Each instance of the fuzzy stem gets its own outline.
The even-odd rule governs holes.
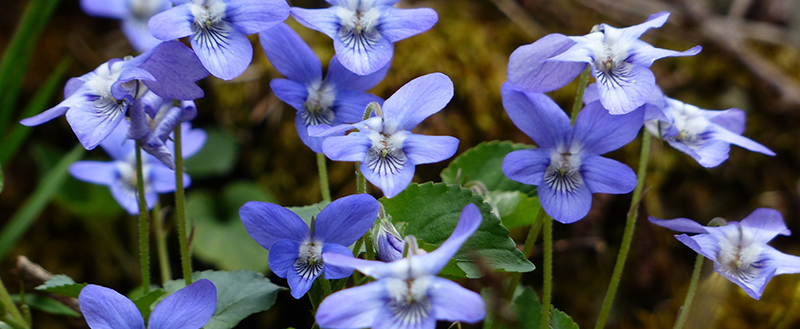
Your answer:
[[[590,67],[588,65],[587,67],[580,76],[578,91],[577,91],[571,114],[571,123],[574,125],[578,114],[583,104],[583,98],[586,87],[588,83],[588,79],[590,71]]]
[[[148,294],[151,282],[150,277],[149,248],[149,212],[146,204],[144,184],[143,164],[141,148],[141,142],[136,140],[136,177],[137,191],[139,210],[138,221],[140,244],[140,262],[143,294]]]
[[[622,241],[610,283],[607,290],[601,310],[600,315],[595,325],[595,329],[600,329],[604,327],[612,305],[621,277],[624,266],[630,246],[634,231],[635,221],[638,216],[638,210],[649,158],[651,136],[645,131],[642,136],[640,159],[637,175],[637,184],[634,191],[626,222]]]
[[[319,174],[320,184],[320,188],[322,200],[330,202],[331,198],[329,184],[325,155],[322,153],[317,153],[317,165]]]
[[[544,270],[544,277],[542,297],[542,319],[541,317],[542,328],[550,328],[550,323],[549,318],[551,306],[552,290],[552,269],[553,257],[552,234],[553,220],[550,216],[546,216],[543,220],[543,228],[544,260],[543,264]]]
[[[695,263],[688,291],[683,305],[679,312],[680,312],[679,316],[675,324],[674,329],[682,329],[687,318],[691,307],[696,290],[700,275],[703,263],[704,256],[698,253]]]
[[[183,166],[182,147],[181,124],[177,124],[174,132],[175,150],[175,176],[176,180],[175,201],[175,209],[176,223],[178,230],[178,235],[180,247],[181,263],[182,273],[187,286],[192,283],[192,276],[191,257],[188,244],[188,239],[186,223],[184,186],[183,181]]]
[[[156,204],[152,212],[153,216],[154,233],[156,241],[157,253],[159,260],[159,265],[162,284],[172,279],[169,257],[167,249],[167,244],[166,235],[164,229],[164,219],[161,212],[160,202]]]

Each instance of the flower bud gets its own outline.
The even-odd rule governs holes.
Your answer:
[[[380,222],[380,226],[376,228],[376,236],[373,241],[377,250],[377,255],[379,259],[385,262],[391,262],[402,258],[404,245],[403,240],[392,223],[384,220]]]

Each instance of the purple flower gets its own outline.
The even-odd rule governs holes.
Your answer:
[[[698,233],[692,236],[684,234],[674,235],[677,239],[696,252],[713,261],[715,271],[741,287],[754,299],[760,298],[768,282],[774,275],[800,273],[800,257],[783,253],[766,244],[779,234],[787,236],[791,234],[778,211],[766,208],[758,208],[740,222],[732,221],[723,226],[703,226],[692,220],[684,218],[665,220],[649,217],[651,223],[679,232]]]
[[[77,161],[69,167],[69,172],[77,179],[91,183],[109,186],[114,199],[130,214],[135,215],[139,213],[137,194],[137,179],[135,156],[135,141],[127,139],[128,129],[128,121],[123,121],[100,146],[110,155],[113,161],[109,162],[91,161]],[[147,154],[143,154],[143,179],[146,203],[148,209],[152,209],[158,199],[158,194],[172,192],[176,189],[175,172],[157,159]],[[191,130],[190,124],[185,123],[183,129],[185,133],[183,140],[183,151],[184,157],[189,157],[201,149],[206,139],[206,133],[199,129]],[[190,177],[184,173],[184,187],[188,187],[191,182]],[[167,146],[170,151],[174,151],[174,147],[170,141]]]
[[[246,35],[263,31],[285,20],[289,14],[289,7],[285,0],[170,0],[177,6],[154,16],[149,22],[150,30],[155,37],[161,40],[169,40],[182,38],[188,36],[193,49],[206,69],[213,75],[225,80],[231,80],[244,72],[251,62],[253,51],[252,46]]]
[[[379,204],[372,196],[361,194],[344,197],[332,202],[322,210],[312,223],[311,230],[298,215],[291,211],[278,205],[264,202],[248,202],[240,208],[240,218],[251,237],[269,252],[269,263],[271,271],[281,278],[286,278],[291,289],[292,296],[297,299],[301,298],[310,288],[313,282],[324,270],[324,279],[339,279],[349,277],[352,273],[352,269],[339,267],[327,264],[321,257],[323,252],[341,254],[352,258],[352,251],[347,248],[368,231],[377,217]]]
[[[207,279],[201,279],[192,284],[181,289],[159,302],[149,317],[147,328],[154,329],[198,329],[205,325],[213,316],[217,302],[217,291],[215,285]],[[90,328],[95,329],[144,329],[145,325],[142,315],[131,300],[111,289],[91,284],[83,288],[79,296],[79,302],[80,308]]]
[[[438,112],[449,102],[453,95],[453,84],[445,74],[433,73],[414,79],[399,89],[396,93],[386,100],[380,117],[374,117],[353,125],[342,125],[327,129],[317,126],[309,132],[312,136],[329,135],[356,128],[360,131],[343,136],[328,137],[323,142],[322,148],[325,155],[335,161],[361,161],[360,170],[367,180],[382,189],[386,197],[391,198],[403,191],[412,180],[416,165],[439,162],[452,156],[455,152],[459,142],[456,138],[448,136],[425,136],[409,132],[427,117]]]
[[[506,176],[516,181],[532,185],[538,185],[537,191],[543,208],[550,216],[562,223],[572,223],[585,217],[591,209],[592,193],[624,194],[632,191],[636,185],[636,176],[628,166],[600,155],[620,148],[635,138],[643,122],[644,111],[639,110],[625,115],[615,116],[608,113],[598,101],[590,103],[580,112],[573,127],[565,112],[546,95],[539,93],[528,93],[517,90],[507,81],[502,87],[503,104],[511,120],[538,145],[538,149],[519,150],[509,153],[504,160],[502,169]]]
[[[663,139],[674,148],[692,157],[702,166],[708,168],[716,167],[728,158],[731,143],[752,151],[772,156],[776,154],[764,146],[745,137],[741,136],[745,128],[745,115],[744,111],[734,108],[722,111],[714,111],[706,110],[666,97],[666,105],[663,110],[666,118],[648,121],[645,126],[651,134]]]
[[[170,8],[172,4],[166,0],[81,0],[81,7],[88,15],[122,20],[122,30],[135,50],[140,52],[144,52],[158,45],[161,41],[152,36],[148,27],[148,22],[151,17]]]
[[[175,162],[171,150],[167,145],[173,131],[179,123],[191,120],[196,116],[197,110],[194,101],[181,101],[178,107],[173,105],[173,100],[162,98],[152,92],[148,92],[133,104],[130,111],[131,126],[127,137],[141,141],[143,150],[155,157],[171,169],[175,170]],[[203,132],[199,130],[195,130],[195,135]],[[201,141],[206,141],[204,132]],[[201,136],[197,136],[193,140],[202,143],[196,139]]]
[[[517,88],[530,92],[545,92],[555,90],[567,84],[583,71],[587,64],[591,66],[591,72],[598,82],[599,98],[604,107],[612,114],[622,114],[630,112],[644,104],[656,88],[655,78],[649,68],[655,60],[666,57],[691,56],[698,53],[703,47],[697,46],[683,52],[656,48],[638,38],[649,29],[661,27],[670,15],[667,11],[650,16],[646,22],[626,28],[616,28],[603,23],[594,28],[591,33],[584,36],[566,36],[559,34],[550,34],[529,45],[522,46],[513,52],[509,59],[508,78]]]
[[[435,251],[425,254],[415,253],[415,244],[410,244],[408,256],[390,263],[364,260],[325,252],[323,258],[325,262],[339,266],[353,268],[378,280],[364,285],[337,292],[329,296],[320,304],[316,314],[317,323],[323,328],[404,328],[427,329],[436,328],[436,320],[458,321],[472,323],[479,321],[485,317],[485,305],[480,295],[464,288],[449,280],[435,276],[449,261],[471,234],[475,232],[482,220],[480,213],[475,205],[470,204],[466,206],[452,235]],[[406,240],[416,241],[412,236]]]
[[[374,230],[373,243],[377,252],[378,259],[385,262],[391,262],[403,258],[403,254],[404,244],[401,236],[391,221],[383,219],[380,223]]]
[[[306,9],[295,7],[291,9],[292,14],[298,22],[307,27],[321,32],[333,39],[336,55],[344,67],[359,75],[367,75],[383,69],[392,59],[394,47],[393,43],[428,30],[438,21],[438,14],[431,8],[401,9],[393,7],[400,0],[326,0],[332,7],[321,9]]]
[[[192,51],[178,41],[172,41],[163,43],[143,54],[129,60],[113,59],[101,65],[92,72],[77,78],[70,79],[65,86],[64,91],[65,100],[40,114],[20,121],[22,125],[33,126],[42,124],[66,113],[67,120],[84,148],[91,150],[101,143],[119,124],[123,119],[129,106],[148,89],[161,97],[182,100],[188,100],[203,97],[203,91],[194,83],[208,75]]]
[[[371,102],[384,103],[381,98],[365,92],[380,82],[384,77],[389,68],[388,64],[374,73],[363,76],[358,76],[345,69],[335,55],[329,63],[327,76],[323,80],[320,60],[295,31],[285,24],[281,24],[259,33],[260,42],[272,65],[289,79],[272,79],[270,86],[277,96],[297,110],[295,122],[298,134],[303,142],[315,152],[322,153],[322,137],[312,137],[308,135],[308,126],[321,124],[336,125],[361,121],[366,107]],[[344,131],[337,134],[343,135]]]

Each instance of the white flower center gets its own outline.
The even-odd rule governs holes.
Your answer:
[[[383,279],[388,294],[390,299],[387,305],[393,315],[396,322],[405,326],[409,326],[420,323],[426,320],[432,311],[432,305],[427,295],[427,291],[432,281],[431,276],[424,276],[419,278],[411,278],[404,280],[396,278],[389,278]]]
[[[375,172],[381,175],[386,175],[395,174],[401,170],[407,160],[407,158],[403,150],[403,143],[409,133],[406,131],[400,131],[393,134],[380,133],[376,131],[369,131],[369,136],[372,141],[372,146],[368,151],[365,161],[368,167]]]
[[[620,31],[617,29],[598,29],[585,37],[589,40],[587,44],[593,54],[593,68],[597,81],[608,86],[617,87],[628,80],[632,67],[631,63],[626,62],[629,56],[629,51],[632,45],[632,40],[628,40],[624,38],[620,38]]]
[[[298,253],[298,259],[295,261],[294,268],[298,275],[304,279],[310,280],[318,276],[322,271],[324,264],[321,256],[323,245],[322,241],[315,240],[308,238],[300,245]]]
[[[579,170],[581,165],[580,156],[577,150],[564,150],[560,151],[556,149],[551,152],[551,162],[545,172],[544,183],[559,193],[564,194],[569,194],[578,188],[583,185],[583,180]]]
[[[117,183],[122,187],[122,190],[132,197],[135,197],[138,189],[138,179],[135,162],[135,153],[131,153],[125,161],[120,160],[114,161],[119,175]],[[146,193],[150,192],[151,188],[149,181],[150,166],[147,162],[146,157],[142,157],[142,163],[143,181],[145,194]]]
[[[130,0],[130,3],[129,3],[132,15],[137,18],[143,20],[147,20],[151,17],[159,12],[162,6],[163,0]]]
[[[341,41],[349,48],[354,48],[358,50],[373,49],[380,37],[377,28],[381,14],[377,8],[372,8],[371,2],[363,1],[356,2],[350,1],[347,8],[343,7],[337,7],[336,13],[340,20],[340,29],[338,34]]]
[[[335,114],[333,110],[333,105],[336,93],[334,87],[320,82],[318,82],[307,86],[308,96],[304,103],[304,107],[301,113],[301,117],[304,123],[309,126],[323,124],[331,124],[335,118]]]
[[[737,225],[738,230],[729,230],[723,231],[725,236],[719,237],[719,244],[720,250],[717,259],[720,265],[720,269],[727,275],[737,278],[742,281],[746,282],[756,278],[762,266],[760,255],[763,249],[761,244],[754,242],[752,232],[743,229]]]
[[[709,137],[707,136],[710,121],[702,115],[700,109],[695,106],[671,99],[667,99],[667,105],[664,110],[673,120],[673,124],[678,131],[678,135],[666,137],[691,147],[696,148],[702,146]]]
[[[198,28],[207,29],[219,22],[225,17],[225,11],[226,7],[224,2],[220,0],[195,0],[189,7],[194,18],[194,29]]]

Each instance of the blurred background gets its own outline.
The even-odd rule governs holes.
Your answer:
[[[800,2],[789,0],[558,0],[453,0],[401,1],[398,7],[432,7],[440,14],[439,22],[429,31],[397,43],[392,66],[385,80],[371,91],[384,99],[411,79],[432,72],[445,72],[455,82],[455,97],[444,110],[421,123],[416,133],[455,136],[461,141],[458,154],[484,141],[503,140],[532,144],[531,140],[513,125],[502,108],[500,93],[511,51],[550,33],[584,35],[599,22],[624,27],[643,22],[651,14],[667,10],[673,14],[663,28],[650,31],[642,38],[659,48],[684,50],[698,44],[704,49],[695,57],[661,59],[651,67],[666,95],[705,109],[741,108],[749,115],[745,135],[778,153],[775,158],[733,147],[729,159],[717,168],[704,169],[688,156],[655,141],[643,201],[631,252],[607,328],[671,328],[685,295],[695,254],[672,237],[671,233],[644,220],[649,214],[661,218],[689,217],[705,224],[715,216],[738,221],[760,206],[779,209],[791,230],[800,231]],[[27,109],[43,110],[59,103],[65,79],[83,75],[107,60],[135,53],[119,29],[119,21],[90,17],[81,11],[78,0],[62,0],[55,6],[30,54],[24,54],[14,80],[21,81],[18,99],[0,110],[11,122],[0,128],[0,160],[5,178],[0,203],[0,277],[13,294],[20,291],[16,257],[22,254],[50,271],[127,292],[139,282],[135,222],[111,197],[107,189],[65,177],[57,185],[44,179],[78,143],[63,117],[30,129],[16,123]],[[279,101],[269,89],[269,80],[282,76],[271,67],[253,34],[255,53],[251,67],[235,81],[224,81],[211,77],[200,82],[207,96],[196,101],[199,113],[193,124],[209,132],[206,148],[185,163],[193,185],[187,190],[189,215],[194,227],[194,269],[246,269],[268,272],[266,252],[246,236],[238,218],[238,207],[250,200],[271,201],[288,207],[315,204],[320,197],[315,155],[297,137],[294,126],[295,110]],[[612,271],[631,195],[597,195],[588,217],[572,225],[555,225],[554,306],[569,314],[583,328],[594,324]],[[800,286],[800,274],[774,277],[759,302],[750,298],[738,287],[715,274],[707,261],[687,328],[773,328],[783,318]],[[296,301],[286,291],[269,311],[249,317],[238,327],[303,328],[313,324],[307,299]],[[7,49],[25,9],[37,1],[4,0],[0,18],[0,50]],[[353,163],[328,163],[333,198],[355,193]],[[311,45],[326,66],[333,53],[332,43],[325,35],[302,27],[290,17],[289,23]],[[173,195],[162,195],[173,277],[181,273],[171,213]],[[82,321],[34,310],[34,325],[39,328],[81,328]],[[639,140],[608,155],[634,168],[638,165]],[[418,167],[415,182],[436,181],[449,161]],[[571,108],[578,81],[550,94],[563,108]],[[771,244],[783,252],[800,255],[799,238],[779,236]],[[523,275],[523,282],[540,291],[542,277],[539,270]],[[492,276],[479,281],[465,280],[460,283],[476,291],[503,276]],[[289,5],[310,8],[328,6],[321,0],[291,0]],[[99,149],[79,155],[84,159],[107,161],[109,157]],[[512,236],[521,246],[528,228],[512,229]],[[542,261],[538,245],[530,261],[539,267]],[[40,89],[51,84],[54,96],[42,97]],[[161,281],[157,267],[153,268],[154,283]],[[276,284],[286,285],[285,280],[269,275]],[[298,321],[293,314],[309,314]]]

